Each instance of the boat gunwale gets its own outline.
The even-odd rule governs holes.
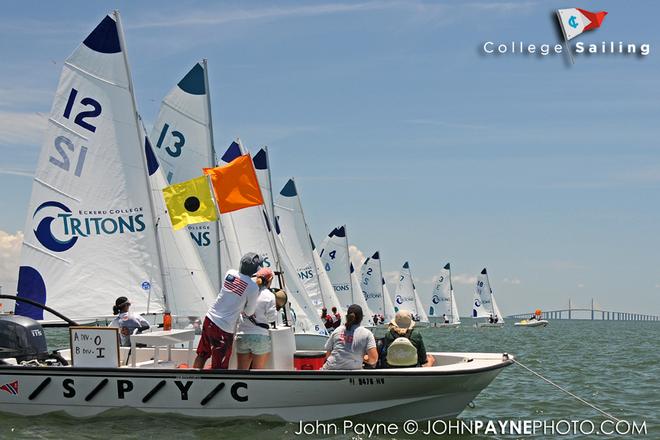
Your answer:
[[[88,367],[0,365],[0,374],[7,372],[17,374],[37,375],[46,372],[67,376],[77,373],[86,373],[85,376],[103,376],[103,374],[88,374],[91,373],[110,373],[114,376],[133,376],[149,378],[162,378],[166,376],[177,378],[195,376],[201,378],[210,376],[216,377],[256,379],[280,379],[287,380],[301,378],[319,380],[339,380],[344,377],[359,376],[379,376],[408,378],[412,376],[446,376],[467,375],[503,369],[514,363],[512,355],[507,359],[503,359],[495,364],[482,367],[456,370],[439,370],[440,367],[419,367],[415,368],[342,370],[211,370],[163,368],[123,367]],[[283,376],[278,378],[272,376]]]

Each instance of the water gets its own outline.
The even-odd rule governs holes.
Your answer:
[[[621,419],[647,422],[648,439],[660,438],[659,420],[660,408],[660,323],[645,322],[579,321],[552,321],[547,328],[515,328],[510,321],[504,329],[474,329],[470,320],[458,329],[426,329],[422,330],[428,351],[471,351],[508,352],[516,355],[520,361],[588,401]],[[214,439],[218,438],[247,439],[258,437],[265,439],[312,439],[318,436],[294,436],[298,424],[254,421],[215,421],[141,414],[122,409],[93,419],[77,419],[61,415],[53,415],[27,418],[0,414],[0,439],[126,439],[130,438],[151,439]],[[589,419],[599,424],[604,418],[596,412],[557,390],[516,365],[505,369],[491,385],[477,397],[474,408],[466,408],[460,418],[487,420],[524,419],[562,420]],[[61,329],[50,329],[48,333],[50,348],[67,344],[68,332]],[[410,438],[407,434],[393,436],[376,436],[377,439]],[[495,438],[486,436],[465,436],[464,438]],[[327,438],[352,438],[345,434]],[[585,438],[578,436],[565,436],[564,438]],[[413,438],[441,438],[418,436]]]

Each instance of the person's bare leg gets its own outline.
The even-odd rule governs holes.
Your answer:
[[[270,352],[265,354],[259,355],[252,355],[252,369],[264,369],[268,360],[270,356]]]
[[[248,370],[250,369],[250,365],[254,363],[253,359],[253,355],[250,353],[236,353],[237,357],[237,369],[242,370]]]
[[[197,356],[194,361],[193,366],[193,368],[199,369],[203,369],[204,365],[205,365],[206,359],[198,355]]]

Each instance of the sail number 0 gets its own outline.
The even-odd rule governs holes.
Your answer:
[[[80,104],[84,106],[85,110],[78,112],[74,118],[74,123],[87,130],[95,134],[96,126],[84,120],[98,117],[102,111],[102,105],[96,100],[89,97],[85,97],[80,100]],[[60,134],[54,141],[54,148],[59,153],[59,157],[49,156],[49,162],[65,171],[69,171],[71,167],[71,162],[68,152],[75,152],[75,146],[69,138]],[[80,146],[74,170],[74,175],[78,177],[81,176],[88,148],[84,146]],[[71,115],[78,93],[78,89],[72,88],[63,113],[64,119],[70,119]]]

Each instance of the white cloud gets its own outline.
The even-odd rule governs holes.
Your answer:
[[[514,285],[519,285],[521,284],[521,280],[517,278],[504,278],[502,283]]]
[[[353,245],[349,245],[349,254],[354,267],[356,271],[359,271],[362,265],[366,258],[364,254],[357,246]]]
[[[470,286],[474,285],[477,281],[477,276],[470,274],[452,274],[451,279],[453,284],[458,285],[470,285]]]
[[[0,283],[3,287],[3,293],[11,293],[15,290],[15,286],[17,279],[20,260],[20,252],[23,239],[23,233],[19,231],[15,234],[11,234],[4,231],[0,230]]]
[[[28,146],[39,147],[42,141],[47,119],[45,115],[33,112],[12,112],[0,111],[0,133],[2,134],[0,142],[0,146],[4,147],[9,146]]]

